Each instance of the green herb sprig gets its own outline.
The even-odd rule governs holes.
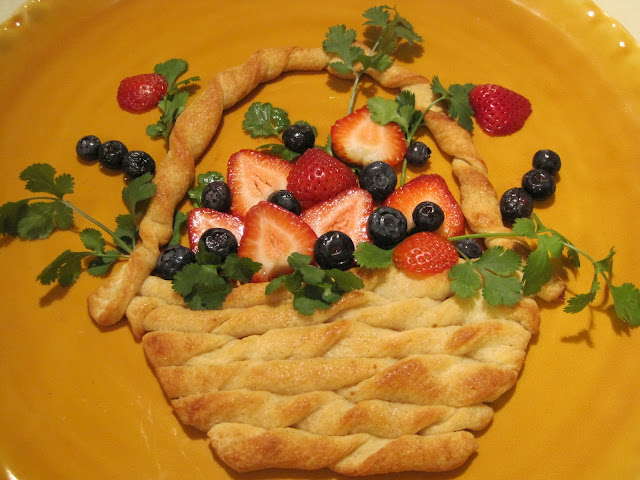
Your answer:
[[[188,63],[182,59],[172,59],[165,62],[158,64],[154,67],[154,72],[163,76],[167,79],[168,88],[167,92],[159,102],[158,106],[162,113],[160,119],[154,124],[147,125],[146,134],[153,138],[162,136],[167,143],[177,117],[185,110],[191,92],[183,87],[200,80],[200,76],[195,76],[179,81],[176,80],[188,71]]]
[[[27,198],[14,202],[8,202],[0,206],[0,234],[31,240],[48,238],[56,229],[67,230],[74,226],[74,212],[90,221],[100,229],[86,228],[79,232],[80,239],[86,250],[82,251],[65,250],[43,269],[37,278],[42,284],[47,285],[56,281],[62,286],[70,286],[76,281],[83,269],[83,260],[89,259],[87,269],[88,273],[95,276],[106,274],[117,260],[128,257],[135,247],[138,231],[137,223],[140,213],[140,206],[155,193],[155,185],[151,183],[151,174],[147,174],[131,181],[122,191],[122,198],[129,212],[116,218],[117,228],[113,231],[97,220],[68,201],[63,197],[74,192],[75,181],[70,174],[56,175],[55,167],[45,163],[38,163],[28,167],[21,172],[20,179],[26,182],[25,188],[32,193],[47,194]],[[116,248],[108,249],[102,231],[108,235]]]

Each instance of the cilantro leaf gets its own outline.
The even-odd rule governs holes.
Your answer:
[[[24,239],[43,239],[49,237],[56,226],[52,209],[52,203],[44,202],[30,203],[24,215],[19,221],[17,227],[17,231],[19,236]]]
[[[448,113],[451,118],[455,120],[467,131],[472,132],[473,128],[472,116],[475,115],[471,107],[468,96],[474,85],[469,83],[463,85],[457,84],[451,85],[448,90],[442,85],[438,77],[434,76],[431,83],[431,88],[433,93],[440,96],[448,102]]]
[[[37,279],[44,285],[48,285],[56,281],[62,286],[65,287],[72,285],[76,281],[82,270],[82,260],[92,254],[92,252],[73,252],[67,249],[57,257],[38,275]]]
[[[224,181],[224,176],[220,173],[216,171],[209,171],[202,174],[197,175],[196,186],[188,191],[188,195],[194,207],[198,208],[202,207],[201,199],[204,188],[210,183],[214,181]]]
[[[280,108],[275,108],[269,103],[253,102],[245,114],[242,124],[243,129],[249,133],[252,138],[261,137],[277,136],[287,127],[291,124],[287,112]]]
[[[232,288],[231,284],[219,275],[216,267],[211,265],[201,265],[197,263],[193,263],[185,266],[177,273],[172,281],[173,289],[182,296],[189,308],[196,310],[218,309],[221,308],[226,297],[230,293]]]
[[[479,267],[493,272],[498,275],[504,276],[516,273],[520,268],[522,263],[522,259],[517,253],[512,250],[506,250],[502,247],[497,247],[487,249],[479,259],[474,263]]]
[[[18,236],[18,226],[20,221],[26,214],[28,207],[28,200],[21,200],[16,202],[8,202],[0,206],[0,235],[6,234],[12,236]]]
[[[236,280],[243,283],[249,282],[255,273],[256,274],[261,269],[262,265],[246,257],[240,257],[236,254],[231,254],[226,257],[221,269],[222,275],[231,280]]]
[[[155,193],[157,186],[151,182],[153,176],[150,172],[145,174],[130,181],[128,185],[122,190],[122,199],[131,215],[135,216],[138,212],[139,204],[151,198]]]
[[[512,276],[508,277],[504,277],[497,275],[489,274],[485,274],[484,279],[485,285],[482,291],[482,295],[489,304],[493,306],[502,305],[511,306],[516,304],[521,298],[522,285],[519,279]]]
[[[95,253],[99,254],[103,253],[106,245],[106,242],[102,236],[101,232],[99,230],[91,228],[87,228],[80,232],[80,237],[83,244],[87,249]]]
[[[168,244],[168,246],[176,245],[180,243],[182,234],[182,228],[188,218],[188,214],[178,210],[174,216],[173,229],[173,233],[171,238]]]
[[[68,174],[64,174],[55,176],[56,171],[54,167],[48,164],[40,163],[31,165],[20,173],[20,179],[26,181],[26,189],[32,192],[47,193],[52,195],[60,199],[66,194],[73,193],[74,185],[74,180],[72,176]]]
[[[634,285],[630,283],[625,283],[619,286],[610,285],[610,291],[612,295],[616,313],[619,318],[627,322],[632,326],[640,326],[640,290]]]
[[[123,257],[118,250],[111,249],[107,251],[102,255],[98,256],[91,260],[87,268],[87,272],[93,276],[101,276],[107,274],[113,266],[117,260]]]
[[[482,286],[482,277],[474,268],[471,262],[464,262],[454,265],[450,270],[448,276],[451,281],[451,287],[453,292],[457,295],[463,298],[468,298],[476,294],[476,293]]]
[[[167,61],[159,64],[154,67],[154,72],[158,74],[163,75],[167,81],[168,88],[171,88],[175,83],[178,77],[179,77],[188,71],[188,64],[185,60],[181,59],[171,59]]]
[[[362,267],[372,269],[381,269],[388,268],[392,263],[392,255],[393,251],[392,249],[386,250],[368,242],[360,242],[357,246],[354,256],[356,262]]]

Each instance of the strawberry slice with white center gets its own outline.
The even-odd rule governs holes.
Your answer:
[[[259,151],[246,149],[233,154],[228,161],[227,170],[227,181],[232,193],[232,203],[230,209],[231,213],[240,217],[244,217],[249,209],[261,201],[267,200],[270,194],[276,191],[287,189],[287,178],[294,165],[285,160]]]
[[[359,188],[353,188],[344,191],[336,196],[312,207],[302,213],[301,217],[315,232],[319,236],[329,231],[339,231],[348,235],[356,246],[361,242],[370,241],[367,229],[368,219],[373,210],[373,201],[371,196],[366,190]]]
[[[187,220],[187,228],[191,251],[197,252],[200,238],[205,231],[211,228],[223,228],[229,230],[235,237],[239,243],[243,234],[244,224],[243,220],[231,214],[222,212],[207,208],[195,208],[189,212]]]
[[[364,166],[376,161],[382,161],[394,166],[402,161],[407,147],[405,136],[397,122],[391,122],[383,126],[373,121],[369,109],[365,106],[344,117],[336,122],[331,128],[331,143],[334,154],[348,164]]]
[[[418,176],[396,190],[385,200],[384,205],[394,208],[402,212],[407,219],[409,229],[414,228],[413,213],[416,206],[423,201],[430,201],[440,206],[445,215],[444,223],[435,231],[446,238],[465,234],[465,220],[460,206],[449,189],[444,178],[436,174],[427,174]]]
[[[238,248],[238,256],[247,257],[262,264],[262,269],[253,276],[252,282],[262,282],[269,281],[278,276],[292,271],[287,261],[290,254],[296,252],[306,255],[313,256],[313,249],[317,237],[313,230],[297,215],[279,206],[269,202],[263,201],[252,207],[246,214],[244,232]]]

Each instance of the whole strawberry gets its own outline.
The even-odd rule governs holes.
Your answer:
[[[122,109],[135,113],[147,110],[156,106],[167,92],[168,88],[168,84],[166,78],[162,75],[155,73],[147,73],[125,78],[120,83],[117,94],[117,101]]]
[[[398,245],[395,248],[392,255],[393,262],[398,269],[419,274],[433,274],[440,273],[451,268],[458,263],[459,257],[457,250],[453,243],[446,238],[438,234],[430,232],[420,232],[409,236]]]
[[[498,85],[490,84],[476,85],[469,93],[469,101],[479,127],[491,136],[505,136],[516,132],[521,129],[532,111],[530,101],[523,96],[513,91]]]
[[[357,186],[357,177],[349,167],[320,148],[313,148],[305,151],[298,159],[294,167],[289,174],[287,180],[287,190],[291,192],[300,204],[303,210],[333,197],[346,190]]]

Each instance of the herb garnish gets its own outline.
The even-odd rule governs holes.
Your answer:
[[[100,231],[94,228],[83,229],[79,234],[86,251],[76,251],[66,250],[53,260],[36,278],[43,284],[47,285],[56,281],[62,286],[70,286],[75,282],[83,269],[83,261],[88,258],[89,262],[86,269],[90,275],[98,276],[106,274],[118,259],[125,258],[133,251],[137,237],[140,206],[155,193],[155,185],[151,183],[152,174],[146,174],[133,180],[122,190],[122,198],[129,212],[116,218],[117,228],[113,231],[63,198],[74,191],[74,178],[69,174],[56,175],[55,167],[45,163],[32,164],[21,172],[20,179],[26,182],[25,188],[34,193],[43,193],[49,195],[30,197],[14,202],[8,202],[0,206],[0,233],[29,240],[48,238],[55,229],[66,230],[74,227],[74,212],[86,218],[107,234],[115,245],[115,249],[106,249],[107,243]]]

